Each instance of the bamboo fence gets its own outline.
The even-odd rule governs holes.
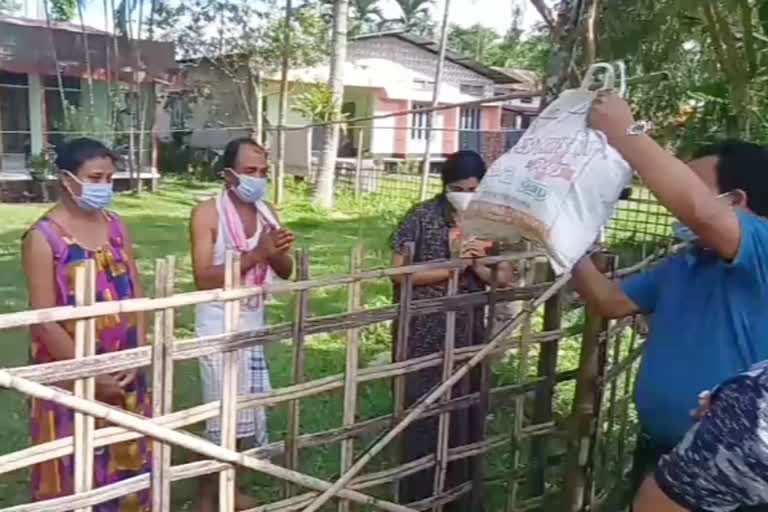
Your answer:
[[[257,471],[285,482],[284,498],[258,506],[249,512],[352,510],[361,505],[388,511],[442,510],[443,505],[471,493],[474,510],[491,501],[491,489],[504,498],[495,510],[518,511],[545,507],[554,500],[563,500],[563,510],[587,510],[609,502],[633,435],[629,398],[633,375],[642,345],[635,318],[608,323],[587,312],[583,334],[563,329],[564,315],[577,316],[580,306],[567,298],[567,275],[555,279],[536,251],[481,259],[492,268],[492,283],[484,293],[458,294],[457,283],[462,261],[440,261],[382,269],[363,270],[364,254],[359,247],[352,253],[349,274],[311,280],[309,253],[298,252],[298,280],[260,288],[239,286],[239,259],[230,253],[227,258],[224,289],[174,294],[174,258],[156,261],[155,297],[95,303],[93,264],[76,269],[76,305],[0,315],[0,330],[49,322],[75,321],[76,359],[0,370],[0,386],[29,396],[56,402],[75,411],[74,436],[0,455],[0,473],[8,473],[66,455],[75,455],[75,494],[66,497],[2,508],[14,512],[88,510],[102,502],[144,489],[151,489],[153,511],[172,511],[171,483],[218,473],[220,512],[234,511],[235,472]],[[238,348],[290,339],[293,345],[291,384],[265,393],[237,396]],[[174,363],[219,353],[224,354],[223,400],[174,411]],[[146,436],[153,439],[153,471],[94,490],[92,483],[94,449]],[[133,415],[94,400],[94,376],[144,368],[152,377],[153,419]],[[154,313],[153,344],[110,354],[95,354],[95,322],[98,317],[133,312]],[[237,410],[258,406],[287,408],[288,423],[283,440],[238,452],[235,437]],[[437,416],[439,425],[435,453],[413,461],[401,461],[392,449],[382,470],[363,472],[375,456],[397,442],[401,433],[416,420]],[[277,293],[296,294],[294,320],[251,331],[239,330],[239,307],[244,298]],[[305,373],[306,339],[320,333],[343,333],[346,341],[345,373],[308,380]],[[174,318],[180,308],[213,301],[225,301],[225,331],[222,335],[176,340]],[[446,323],[445,349],[440,353],[406,359],[410,318],[443,312]],[[339,427],[321,432],[301,432],[301,399],[334,393],[343,395],[343,416]],[[364,327],[395,321],[398,328],[393,335],[394,361],[366,367],[359,364]],[[393,383],[392,414],[360,420],[358,397],[361,385],[379,380]],[[302,451],[315,447],[337,446],[341,453],[338,479],[332,482],[299,470]],[[454,447],[449,441],[451,412],[479,405],[482,413],[475,419],[487,435],[472,444]],[[486,339],[466,347],[454,347],[457,311],[486,307]],[[452,276],[445,297],[413,300],[413,273],[448,268]],[[433,496],[415,503],[398,504],[397,482],[424,469],[435,471]],[[381,307],[365,307],[363,283],[403,275],[399,304]],[[347,287],[348,312],[323,316],[311,316],[310,291],[341,286]],[[442,382],[410,407],[404,407],[404,377],[428,368],[441,368]],[[186,428],[218,415],[223,428],[219,446],[187,432]],[[446,479],[448,463],[471,460],[476,470],[471,481],[449,488]],[[452,387],[476,365],[481,369],[482,386],[468,395],[452,396]],[[497,285],[498,266],[505,261],[517,265],[523,278],[517,286],[503,289]],[[555,401],[561,387],[576,384],[571,415],[556,412]],[[561,343],[580,343],[580,365],[569,368],[559,359]],[[515,366],[515,382],[492,382],[494,360]],[[173,465],[170,454],[176,446],[200,455],[204,459]],[[496,311],[504,303],[517,303],[518,314],[500,321]],[[615,272],[623,276],[643,269],[659,255],[653,255],[634,267]],[[94,429],[94,417],[106,420],[110,426]],[[65,391],[58,384],[74,380],[73,392]]]

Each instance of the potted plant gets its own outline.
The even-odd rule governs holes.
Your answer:
[[[41,197],[43,202],[49,202],[49,192],[47,184],[53,168],[53,157],[51,148],[49,147],[37,154],[28,155],[27,164],[32,181],[37,184],[41,192]]]

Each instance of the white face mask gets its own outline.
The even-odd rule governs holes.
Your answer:
[[[465,211],[468,207],[471,201],[474,196],[474,192],[446,192],[446,198],[455,209],[459,212]]]

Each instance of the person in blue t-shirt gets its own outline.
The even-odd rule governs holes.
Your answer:
[[[670,154],[645,134],[630,129],[635,122],[626,102],[614,94],[602,92],[594,102],[590,116],[591,127],[601,131],[637,172],[645,184],[678,220],[676,232],[691,243],[688,250],[667,259],[649,271],[618,283],[611,281],[596,269],[589,257],[583,258],[573,269],[574,285],[586,303],[606,318],[618,318],[637,313],[651,314],[650,331],[636,384],[635,399],[641,427],[634,467],[635,492],[646,475],[653,470],[660,457],[673,449],[695,423],[690,411],[696,409],[698,395],[768,357],[768,222],[763,218],[768,216],[768,151],[760,145],[734,140],[701,149],[691,161],[684,163]]]

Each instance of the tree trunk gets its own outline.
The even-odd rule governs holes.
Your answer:
[[[433,88],[433,95],[431,104],[432,110],[437,106],[440,92],[447,44],[449,12],[450,8],[450,0],[445,0],[444,11],[442,23],[438,60],[435,73],[435,82]],[[428,113],[427,132],[427,138],[425,142],[425,149],[420,187],[420,197],[422,201],[427,200],[428,190],[429,176],[431,164],[431,154],[432,128],[434,124],[434,109]]]
[[[288,75],[289,67],[292,5],[292,0],[286,0],[286,5],[285,24],[283,38],[280,89],[279,96],[277,130],[277,155],[278,159],[277,164],[275,186],[275,205],[281,205],[284,199],[285,150],[286,149],[284,128],[287,114],[288,98]]]
[[[77,7],[84,47],[88,90],[89,109],[88,112],[88,130],[95,131],[95,106],[93,86],[93,82],[90,52],[87,31],[84,23],[83,10],[83,0],[77,0]]]
[[[68,125],[69,113],[67,107],[67,103],[64,91],[62,76],[55,43],[53,35],[53,31],[51,23],[48,0],[43,0],[46,20],[46,24],[48,29],[49,41],[56,68],[57,83],[65,125]]]
[[[340,121],[344,87],[344,67],[346,59],[347,33],[349,0],[335,0],[333,16],[333,34],[329,81],[329,86],[332,92],[333,110],[331,116],[332,121]],[[323,207],[329,208],[333,206],[333,199],[336,158],[338,152],[339,128],[338,122],[325,127],[323,147],[315,191],[314,200]]]
[[[584,65],[586,69],[593,64],[597,59],[598,48],[597,31],[598,14],[600,7],[600,0],[590,0],[586,10],[586,18],[584,44]]]

